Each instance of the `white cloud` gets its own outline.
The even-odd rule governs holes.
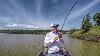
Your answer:
[[[39,27],[32,25],[25,25],[26,28],[32,28],[37,29]]]
[[[8,17],[9,18],[3,18],[5,17],[2,18],[1,16],[0,20],[2,23],[6,23],[4,24],[5,26],[2,27],[8,27],[21,28],[21,27],[24,28],[32,28],[39,29],[37,28],[41,29],[44,28],[42,29],[47,28],[45,29],[49,28],[50,24],[48,23],[51,23],[47,21],[49,20],[42,19],[38,19],[26,18],[28,19],[24,18],[23,20],[17,19],[15,19],[13,20]],[[7,25],[5,25],[5,24],[6,24]]]
[[[35,28],[37,29],[40,28],[36,26]]]
[[[5,26],[9,27],[20,28],[24,29],[25,28],[29,28],[38,29],[38,26],[25,24],[8,24]]]
[[[28,24],[28,28],[35,28],[35,26],[29,25]]]
[[[19,25],[15,24],[8,24],[5,26],[10,27],[15,27]]]

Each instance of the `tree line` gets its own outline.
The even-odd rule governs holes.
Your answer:
[[[8,29],[10,30],[0,30],[0,33],[4,33],[13,34],[47,34],[45,33],[50,32],[50,30],[18,30],[14,29],[16,30],[12,30]],[[61,32],[65,33],[63,34],[65,34],[69,31],[66,30]],[[60,30],[59,29],[59,31],[60,31]]]

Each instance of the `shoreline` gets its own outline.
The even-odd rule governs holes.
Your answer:
[[[81,29],[70,32],[69,35],[70,37],[80,39],[89,41],[100,42],[100,26],[94,26],[90,28],[89,31],[85,32]]]

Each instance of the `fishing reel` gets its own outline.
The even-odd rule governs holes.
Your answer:
[[[58,35],[58,37],[62,38],[62,36],[64,33],[63,32],[59,32]]]
[[[62,38],[63,33],[61,32],[60,31],[57,35],[53,36],[53,39],[56,40],[60,38]]]

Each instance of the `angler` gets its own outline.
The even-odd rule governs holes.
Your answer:
[[[61,55],[61,52],[63,48],[64,40],[61,35],[58,31],[58,29],[57,29],[59,25],[57,24],[52,23],[51,26],[51,32],[47,33],[45,38],[44,43],[45,47],[49,48],[48,49],[48,56],[53,56],[53,55],[57,56]]]
[[[63,34],[62,33],[58,31],[58,28],[59,24],[56,24],[52,23],[51,26],[51,32],[48,32],[45,37],[44,42],[45,50],[44,51],[45,53],[41,55],[40,53],[40,56],[71,56],[68,51],[64,49],[64,40],[62,36]]]

